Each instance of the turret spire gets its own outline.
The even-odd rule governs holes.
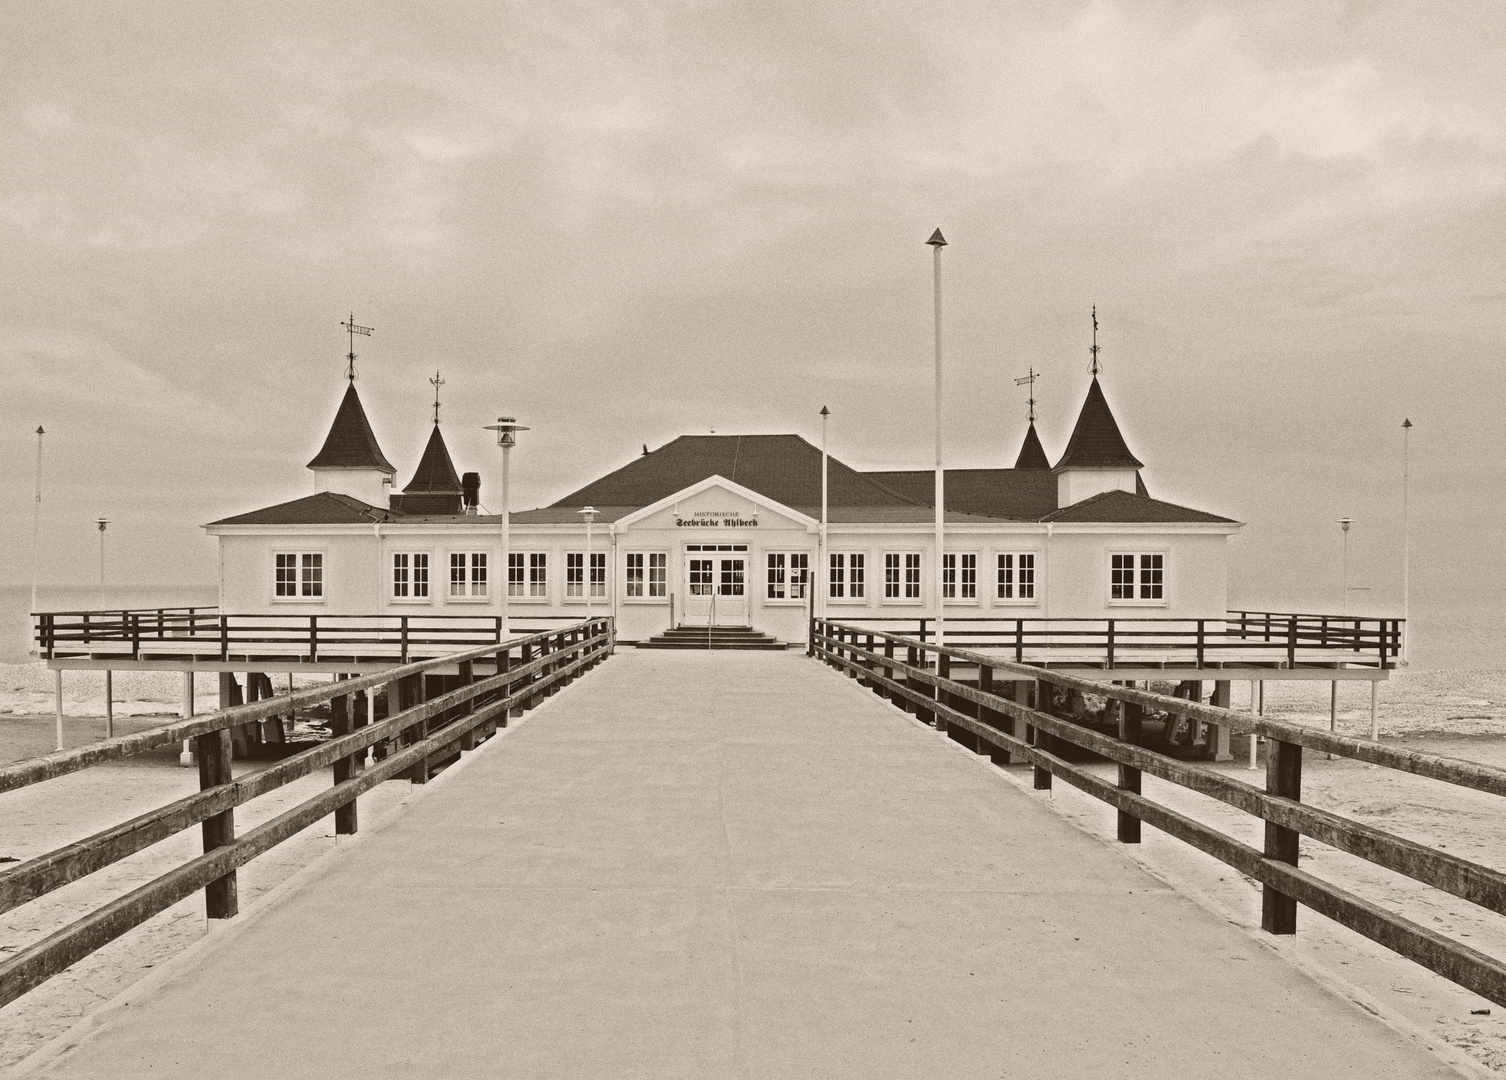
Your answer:
[[[1090,369],[1092,376],[1096,379],[1101,369],[1098,357],[1100,349],[1097,342],[1098,323],[1096,317],[1096,303],[1092,308],[1092,344],[1090,348],[1090,353],[1092,358]]]
[[[373,332],[374,328],[359,325],[354,323],[353,311],[347,320],[340,324],[347,329],[349,337],[349,349],[347,355],[348,364],[346,373],[346,377],[352,384],[358,378],[355,366],[354,337],[358,334],[369,337]]]

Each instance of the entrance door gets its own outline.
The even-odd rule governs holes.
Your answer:
[[[718,567],[713,615],[716,625],[748,626],[748,609],[745,582],[745,556],[732,556],[723,556],[718,559]]]
[[[687,559],[687,572],[688,576],[684,616],[684,623],[688,625],[710,625],[715,576],[715,558],[708,556],[691,555]]]

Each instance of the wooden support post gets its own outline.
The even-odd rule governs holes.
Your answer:
[[[908,667],[918,667],[918,648],[914,646],[907,646],[906,661]],[[921,712],[920,708],[910,697],[904,697],[902,706],[906,712],[920,717]],[[907,690],[918,690],[920,684],[911,676],[907,673],[903,681]]]
[[[461,686],[471,685],[474,681],[472,660],[459,663],[459,682]],[[462,751],[469,751],[474,749],[476,745],[476,729],[472,728],[461,735],[459,746]],[[474,712],[474,699],[470,699],[460,706],[459,711],[462,716],[468,715]]]
[[[1232,761],[1232,753],[1230,747],[1230,729],[1224,725],[1209,724],[1204,727],[1207,741],[1207,759],[1218,762]],[[1217,680],[1214,684],[1213,705],[1226,709],[1230,708],[1232,697],[1231,682],[1227,680]]]
[[[1301,746],[1268,738],[1267,743],[1267,794],[1301,801]],[[1271,934],[1294,934],[1296,930],[1296,900],[1277,891],[1271,885],[1264,885],[1262,893],[1262,928]],[[1269,822],[1265,824],[1265,858],[1297,866],[1299,857],[1299,832]]]
[[[232,778],[230,731],[221,729],[195,737],[201,790],[229,783]],[[235,870],[209,883],[205,888],[206,916],[211,919],[231,918],[238,913],[237,881]],[[216,848],[232,843],[235,839],[234,812],[232,808],[204,820],[201,825],[203,848],[206,853]]]
[[[337,738],[351,733],[353,729],[353,695],[344,695],[331,699],[331,736]],[[358,809],[355,799],[335,809],[335,831],[337,835],[351,835],[358,831]],[[338,785],[354,777],[356,770],[356,759],[354,755],[337,758],[333,764],[333,783]]]
[[[422,672],[403,680],[411,685],[406,700],[405,708],[417,705],[428,700],[428,679]],[[425,757],[416,762],[410,772],[410,783],[417,785],[426,784],[430,778],[429,759]],[[409,743],[419,741],[427,736],[430,722],[426,721],[408,729],[414,734]]]
[[[1120,702],[1118,738],[1125,743],[1138,744],[1141,734],[1143,707],[1132,702]],[[1117,839],[1124,843],[1141,843],[1141,819],[1121,809],[1117,814]],[[1121,790],[1137,794],[1141,794],[1142,774],[1140,769],[1125,765],[1118,765],[1117,787]]]
[[[1257,759],[1259,736],[1252,731],[1249,736],[1248,757],[1248,770],[1257,770]],[[1250,683],[1250,710],[1252,714],[1259,715],[1257,711],[1257,687],[1264,684],[1253,680]]]
[[[105,683],[105,735],[107,739],[113,738],[113,673],[109,668],[104,671]]]
[[[60,751],[64,749],[64,742],[63,723],[64,717],[63,694],[63,677],[62,668],[54,669],[55,713],[55,749]]]
[[[892,661],[894,657],[894,641],[886,636],[884,643],[883,654],[886,661]],[[901,697],[897,692],[890,690],[885,690],[892,704],[903,706]],[[885,678],[892,682],[894,678],[894,669],[891,665],[886,663],[882,669]]]
[[[978,717],[981,722],[995,729],[1012,733],[1012,720],[1005,714],[997,710],[979,706]],[[978,753],[988,755],[993,763],[999,765],[1007,765],[1010,761],[1010,755],[993,744],[979,739],[976,748]],[[993,667],[980,664],[979,671],[979,692],[990,694],[999,694],[1003,688],[995,685]]]
[[[1050,684],[1037,680],[1035,684],[1035,709],[1052,716],[1056,715],[1053,690]],[[1038,790],[1052,790],[1052,775],[1049,770],[1036,765],[1033,769],[1033,789]],[[1033,745],[1046,752],[1050,752],[1053,748],[1051,736],[1041,728],[1032,726],[1033,737]]]
[[[950,658],[947,654],[938,651],[936,655],[936,673],[939,679],[950,679]],[[951,735],[952,727],[938,710],[933,714],[935,729],[944,734]],[[951,695],[937,685],[934,689],[933,696],[939,704],[951,705]]]
[[[195,714],[194,689],[194,674],[192,670],[185,670],[183,674],[184,680],[182,715],[184,719],[191,719]],[[180,766],[186,768],[193,766],[195,758],[193,740],[184,740],[180,757]]]

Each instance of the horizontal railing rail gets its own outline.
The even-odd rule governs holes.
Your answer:
[[[342,615],[261,613],[257,614],[227,614],[211,608],[39,612],[33,616],[35,641],[40,655],[47,660],[81,657],[128,657],[133,660],[187,656],[228,661],[231,657],[262,656],[319,660],[321,656],[383,655],[406,662],[413,651],[432,652],[436,647],[449,650],[500,643],[505,637],[538,632],[580,621],[581,615],[555,616],[513,612],[505,628],[503,616],[475,614],[446,615],[432,614]]]
[[[1221,619],[1150,617],[1103,618],[947,617],[945,624],[946,641],[1002,652],[1019,662],[1040,661],[1109,667],[1173,664],[1197,666],[1241,665],[1294,668],[1304,666],[1392,668],[1401,654],[1404,620],[1386,618],[1232,613]],[[847,624],[907,633],[923,641],[935,641],[936,618],[924,616],[873,616],[856,613],[837,617]]]
[[[202,827],[205,853],[94,910],[0,963],[0,1007],[168,907],[203,888],[209,918],[229,918],[238,912],[235,869],[333,812],[337,835],[357,832],[357,798],[383,780],[404,776],[422,784],[447,757],[466,751],[546,696],[603,661],[615,646],[615,626],[609,617],[578,621],[566,627],[225,709],[208,715],[0,767],[0,792],[14,790],[192,738],[199,758],[200,791],[73,843],[0,871],[0,913],[7,912],[198,824]],[[260,769],[233,778],[230,767],[231,729],[326,703],[331,707],[331,738]],[[333,786],[236,838],[235,808],[328,765],[333,765]],[[386,698],[386,718],[377,721],[374,707],[361,717],[358,698],[374,705],[378,694]],[[454,667],[459,674],[435,674]]]
[[[1030,763],[1036,789],[1049,789],[1055,776],[1116,808],[1118,840],[1139,843],[1142,821],[1205,852],[1262,883],[1262,928],[1276,934],[1294,934],[1299,903],[1497,1003],[1506,1006],[1506,963],[1411,920],[1298,867],[1298,840],[1302,835],[1502,915],[1506,913],[1506,873],[1301,802],[1302,749],[1312,749],[1499,796],[1506,796],[1506,770],[1455,758],[1399,748],[1036,666],[849,623],[812,619],[809,651],[918,717],[1001,764]],[[1267,739],[1267,775],[1264,789],[1148,747],[1143,728],[1158,715]],[[1144,796],[1141,777],[1147,773],[1245,812],[1265,822],[1264,849],[1258,849]],[[1085,750],[1119,766],[1113,783],[1061,755],[1063,743]],[[1105,723],[1086,726],[1077,705],[1086,693],[1106,698]],[[966,670],[976,673],[973,682],[955,678]]]

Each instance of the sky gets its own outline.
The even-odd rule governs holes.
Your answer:
[[[508,413],[530,427],[513,456],[514,508],[541,505],[681,433],[794,432],[819,441],[821,406],[831,408],[831,452],[856,468],[929,468],[932,451],[932,229],[943,229],[946,458],[958,467],[1011,465],[1025,429],[1025,393],[1013,380],[1034,367],[1043,446],[1058,457],[1087,387],[1092,306],[1097,305],[1104,387],[1153,494],[1247,522],[1231,549],[1231,601],[1338,611],[1344,598],[1339,517],[1350,516],[1350,608],[1399,614],[1403,560],[1403,418],[1410,418],[1409,573],[1414,604],[1506,607],[1501,380],[1506,303],[1506,9],[1495,3],[716,3],[152,3],[20,5],[0,37],[0,445],[3,449],[0,585],[30,582],[37,424],[45,425],[39,578],[49,584],[98,581],[97,516],[109,517],[107,574],[122,585],[215,581],[215,549],[199,524],[313,491],[308,470],[343,391],[346,315],[376,330],[357,347],[358,386],[380,442],[405,484],[429,433],[434,371],[443,373],[441,421],[458,468],[483,474],[483,504],[499,483],[499,452],[482,425]]]

